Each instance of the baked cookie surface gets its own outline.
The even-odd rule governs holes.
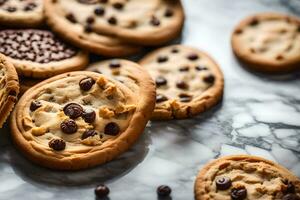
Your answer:
[[[140,50],[140,47],[133,45],[131,45],[118,39],[119,38],[104,35],[100,33],[95,32],[92,25],[99,16],[98,11],[93,11],[93,4],[88,4],[89,6],[85,4],[79,3],[82,1],[72,0],[58,0],[54,1],[50,0],[45,0],[45,10],[46,20],[49,26],[58,34],[63,38],[67,40],[74,45],[96,54],[113,57],[117,57],[129,55],[136,53]],[[97,1],[95,1],[99,5],[101,4]]]
[[[42,24],[44,18],[43,11],[43,0],[1,0],[0,3],[0,24],[5,26],[12,27],[10,26],[23,27],[36,27]]]
[[[18,76],[16,71],[14,67],[8,60],[4,55],[0,54],[0,127],[1,129],[3,125],[9,115],[15,104],[17,100],[17,96],[19,92],[19,85]]]
[[[197,176],[195,184],[195,199],[198,200],[269,200],[275,199],[282,200],[300,200],[300,180],[285,168],[270,161],[258,157],[246,155],[238,155],[236,156],[229,156],[217,159],[204,166]]]
[[[3,53],[14,65],[19,75],[27,77],[41,78],[45,78],[70,71],[79,70],[87,66],[88,60],[88,54],[77,49],[67,44],[59,39],[49,31],[32,29],[22,29],[18,30],[4,30],[0,31],[0,53]]]
[[[190,47],[178,45],[174,45],[159,49],[145,56],[140,62],[141,65],[147,69],[152,77],[155,81],[157,87],[156,106],[152,119],[178,119],[190,117],[205,111],[215,105],[222,97],[224,84],[223,75],[219,67],[206,53]]]
[[[248,17],[238,24],[232,35],[232,47],[234,52],[237,57],[252,69],[263,72],[272,73],[288,72],[294,70],[300,69],[300,19],[295,17],[277,13],[262,13]]]
[[[154,108],[155,98],[155,89],[154,84],[151,78],[146,76],[137,79],[137,84],[142,88],[141,92],[135,94],[124,85],[105,76],[92,72],[82,71],[80,72],[72,72],[60,75],[43,81],[27,91],[22,97],[18,103],[12,115],[11,122],[12,137],[15,143],[28,158],[36,163],[49,168],[67,170],[74,170],[86,168],[105,163],[115,158],[129,148],[138,138],[142,133],[151,114]]]

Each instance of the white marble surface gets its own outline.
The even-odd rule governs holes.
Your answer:
[[[264,11],[278,11],[300,15],[300,0],[185,0],[184,2],[187,18],[181,43],[191,45],[205,50],[213,56],[221,66],[225,75],[226,83],[224,101],[210,111],[196,118],[182,121],[160,122],[154,122],[149,125],[143,136],[131,150],[113,162],[89,170],[71,173],[51,171],[32,164],[28,161],[13,147],[9,134],[8,128],[0,129],[0,200],[34,199],[49,200],[88,200],[95,199],[93,191],[95,185],[104,182],[111,188],[110,200],[150,200],[157,199],[155,190],[158,185],[163,184],[171,185],[173,191],[171,199],[186,200],[193,199],[193,184],[198,170],[208,161],[219,156],[235,154],[248,154],[261,156],[279,163],[288,168],[300,177],[300,74],[272,77],[253,73],[241,67],[232,54],[230,46],[230,36],[233,26],[242,18],[252,13]]]

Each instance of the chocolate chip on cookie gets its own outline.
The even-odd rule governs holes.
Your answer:
[[[182,93],[180,94],[179,95],[180,101],[184,103],[186,103],[191,102],[193,97],[192,96],[187,94]]]
[[[172,190],[169,186],[165,185],[162,185],[157,188],[157,192],[158,196],[163,197],[165,197],[170,196],[170,195],[172,191]]]
[[[231,199],[234,200],[242,200],[246,198],[247,196],[247,192],[246,188],[240,187],[242,188],[235,188],[231,190]]]
[[[66,115],[70,117],[72,119],[76,119],[82,115],[83,113],[83,108],[78,104],[74,103],[70,103],[66,105],[63,110],[65,114]]]
[[[108,18],[108,23],[112,25],[116,25],[117,23],[118,22],[116,17],[112,16]]]
[[[165,96],[161,94],[157,94],[156,97],[156,103],[160,103],[168,100],[169,99]]]
[[[189,66],[182,66],[184,67],[180,67],[179,70],[181,72],[185,72],[189,71],[190,67],[189,69]]]
[[[105,9],[102,7],[97,7],[97,9],[96,7],[94,11],[95,15],[99,16],[103,16],[105,13]]]
[[[53,139],[51,140],[50,140],[48,144],[50,148],[51,148],[56,151],[61,151],[65,149],[66,145],[65,141],[61,139]]]
[[[199,57],[198,54],[194,53],[192,53],[188,55],[187,58],[192,61],[198,60]]]
[[[92,123],[94,122],[96,118],[96,114],[94,110],[89,108],[90,109],[87,109],[83,112],[82,117],[86,123]]]
[[[105,185],[101,184],[102,185],[98,185],[95,189],[95,194],[98,198],[102,198],[108,196],[108,195],[110,192],[109,188]]]
[[[75,121],[71,119],[66,119],[68,120],[63,121],[60,125],[61,130],[65,133],[68,134],[72,134],[77,132],[78,127]]]
[[[93,130],[88,130],[86,131],[82,134],[81,140],[82,139],[83,140],[89,137],[94,137],[92,136],[98,135],[97,131]]]
[[[83,79],[79,82],[79,83],[81,90],[85,91],[89,91],[95,83],[95,80],[92,78],[88,77]]]
[[[32,112],[36,110],[41,107],[42,107],[42,103],[39,101],[35,100],[31,102],[30,109]]]
[[[168,8],[167,8],[164,15],[166,17],[172,17],[174,14],[173,10]]]
[[[211,74],[208,75],[203,77],[203,79],[206,83],[213,84],[215,80],[215,76]]]
[[[198,65],[194,68],[198,71],[201,71],[208,70],[208,68],[204,66]]]
[[[109,123],[105,126],[104,133],[107,135],[115,136],[119,134],[120,130],[120,127],[118,126],[119,125],[113,122],[111,122]]]
[[[155,81],[157,87],[158,87],[162,86],[167,85],[167,81],[164,77],[160,76],[156,78]]]
[[[73,23],[77,23],[77,21],[73,13],[69,13],[66,15],[66,19],[70,20],[69,21]]]
[[[180,89],[184,89],[182,90],[188,89],[189,85],[184,81],[180,80],[176,82],[176,87]]]
[[[158,64],[159,63],[163,63],[168,61],[168,57],[166,56],[159,56],[157,59]]]
[[[121,66],[120,62],[117,60],[112,60],[109,65],[109,67],[114,69],[115,68],[120,68]]]
[[[161,23],[159,19],[155,16],[152,16],[150,22],[151,25],[155,26],[159,26]]]
[[[94,4],[98,3],[98,0],[76,0],[80,3],[85,4]]]
[[[227,177],[219,177],[216,181],[215,180],[217,189],[222,190],[226,190],[230,188],[232,184],[231,179]]]
[[[115,2],[114,4],[113,2],[113,7],[118,10],[122,10],[124,6],[124,4],[119,2]]]

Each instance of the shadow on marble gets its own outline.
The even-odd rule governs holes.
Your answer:
[[[136,144],[128,151],[122,155],[117,159],[103,165],[90,169],[79,171],[73,172],[57,171],[44,168],[34,164],[28,160],[19,152],[11,145],[1,144],[0,149],[1,152],[5,152],[0,157],[0,164],[6,164],[11,165],[15,173],[25,181],[35,185],[57,186],[57,185],[66,186],[92,186],[102,183],[111,182],[120,178],[128,173],[144,160],[149,150],[149,144],[151,144],[151,139],[148,134],[143,134]],[[4,139],[4,142],[8,140],[2,134],[0,140]]]

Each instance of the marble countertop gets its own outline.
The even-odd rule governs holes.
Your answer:
[[[19,153],[12,144],[8,128],[0,129],[0,200],[7,200],[31,199],[38,200],[88,200],[95,199],[94,188],[97,184],[105,182],[111,190],[110,200],[150,200],[157,199],[156,190],[157,185],[166,184],[173,188],[172,199],[177,200],[192,200],[194,180],[199,169],[210,160],[224,155],[239,154],[248,154],[261,156],[279,163],[286,167],[300,177],[300,74],[277,76],[269,76],[253,73],[240,66],[232,54],[230,44],[230,36],[232,29],[237,22],[247,15],[264,11],[278,11],[293,14],[300,16],[300,0],[183,0],[187,17],[181,43],[194,46],[207,51],[217,60],[224,72],[226,82],[224,99],[220,104],[210,111],[192,119],[180,121],[160,122],[153,122],[149,124],[144,134],[133,148],[118,159],[107,164],[88,170],[77,172],[59,172],[48,170],[32,164]]]

